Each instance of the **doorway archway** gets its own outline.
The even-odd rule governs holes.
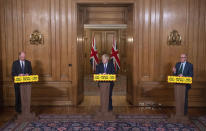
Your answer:
[[[103,7],[107,6],[112,7],[124,7],[129,12],[128,15],[125,15],[126,23],[128,27],[126,30],[126,35],[125,37],[126,41],[126,45],[125,50],[127,58],[125,62],[127,64],[126,67],[125,71],[127,76],[127,82],[126,97],[128,102],[132,104],[135,104],[136,88],[135,84],[137,81],[137,76],[135,76],[134,71],[135,73],[138,69],[134,62],[136,62],[134,57],[136,57],[136,55],[134,55],[134,42],[135,38],[134,27],[135,29],[134,15],[133,11],[136,7],[134,2],[130,1],[126,3],[122,2],[110,2],[106,4],[103,2],[96,1],[96,2],[93,1],[92,3],[84,0],[80,1],[76,2],[77,1],[73,1],[72,7],[75,8],[72,18],[73,30],[73,37],[72,35],[73,40],[72,43],[74,43],[72,49],[73,53],[73,59],[72,61],[74,62],[73,69],[72,90],[73,88],[73,99],[74,105],[77,105],[82,102],[82,101],[84,97],[84,86],[83,88],[84,72],[84,60],[85,54],[81,52],[84,51],[84,28],[85,20],[85,8],[88,7]]]

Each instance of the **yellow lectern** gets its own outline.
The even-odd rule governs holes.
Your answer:
[[[175,104],[176,110],[175,115],[172,115],[170,120],[172,121],[179,122],[187,122],[189,120],[187,116],[185,115],[184,114],[185,97],[186,85],[187,84],[192,84],[192,77],[184,77],[172,76],[168,76],[168,83],[173,83],[174,85],[175,102]]]
[[[113,75],[105,74],[107,75],[99,74],[94,74],[94,79],[92,80],[99,82],[100,94],[100,108],[99,110],[94,117],[94,119],[99,120],[115,120],[116,118],[116,117],[111,111],[110,113],[108,109],[109,105],[109,95],[110,81],[115,81],[116,79],[116,75],[111,74]]]
[[[22,109],[22,113],[17,116],[17,118],[16,122],[19,123],[26,122],[30,121],[37,120],[37,116],[36,118],[35,113],[31,113],[30,111],[31,103],[31,83],[34,82],[38,82],[39,78],[38,79],[38,75],[32,75],[28,76],[15,76],[14,79],[14,83],[19,83],[20,85],[21,101]]]

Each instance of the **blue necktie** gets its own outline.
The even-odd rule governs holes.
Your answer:
[[[106,73],[106,64],[104,64],[104,73]]]

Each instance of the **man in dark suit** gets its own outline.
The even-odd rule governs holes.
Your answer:
[[[193,77],[193,65],[191,63],[187,62],[187,55],[185,54],[181,54],[180,61],[181,62],[176,63],[176,65],[173,69],[174,75],[182,77],[184,76],[185,77]],[[188,92],[191,87],[191,85],[189,84],[186,85],[185,97],[185,101],[184,114],[187,115],[188,109]]]
[[[32,71],[31,62],[25,59],[25,54],[24,52],[20,52],[19,55],[19,59],[13,62],[12,69],[12,77],[19,76],[31,75],[32,73]],[[20,88],[20,84],[14,84],[15,92],[15,99],[16,97],[15,104],[15,109],[17,113],[21,113],[21,101]]]
[[[115,71],[113,63],[110,61],[109,60],[109,56],[106,54],[105,53],[102,57],[102,63],[99,64],[96,69],[96,74],[115,74]],[[113,109],[112,102],[112,93],[114,85],[114,82],[110,82],[109,98],[109,109],[107,110],[111,111]]]

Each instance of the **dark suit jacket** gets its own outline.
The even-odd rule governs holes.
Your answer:
[[[183,76],[188,77],[193,77],[193,65],[191,63],[187,62],[186,62],[183,72]],[[181,62],[178,62],[175,67],[176,68],[176,72],[175,74],[176,76],[180,68]]]
[[[17,60],[13,62],[12,69],[12,77],[17,76],[20,74],[23,74],[22,71],[21,67],[20,62],[21,61]],[[25,65],[24,74],[27,74],[27,72],[30,76],[32,73],[32,71],[31,62],[27,60],[25,60]],[[17,85],[19,84],[14,84]]]
[[[107,66],[106,73],[107,74],[116,74],[114,66],[112,62],[113,61],[109,61]],[[101,63],[97,65],[99,66],[96,67],[96,72],[94,73],[99,74],[103,74],[104,72],[104,65],[105,64]],[[114,85],[114,82],[109,82],[113,85]]]
[[[107,65],[106,74],[115,74],[115,69],[113,64],[110,60]],[[105,64],[101,63],[97,66],[96,70],[96,74],[99,74],[104,73],[104,65]]]
[[[186,62],[183,72],[183,76],[188,77],[193,77],[193,64],[192,64],[188,62]],[[177,74],[180,68],[181,64],[181,62],[177,62],[179,63],[176,63],[175,69],[176,67],[176,73],[173,74],[175,75],[179,75]],[[185,85],[190,88],[192,86],[188,84],[189,85]]]

